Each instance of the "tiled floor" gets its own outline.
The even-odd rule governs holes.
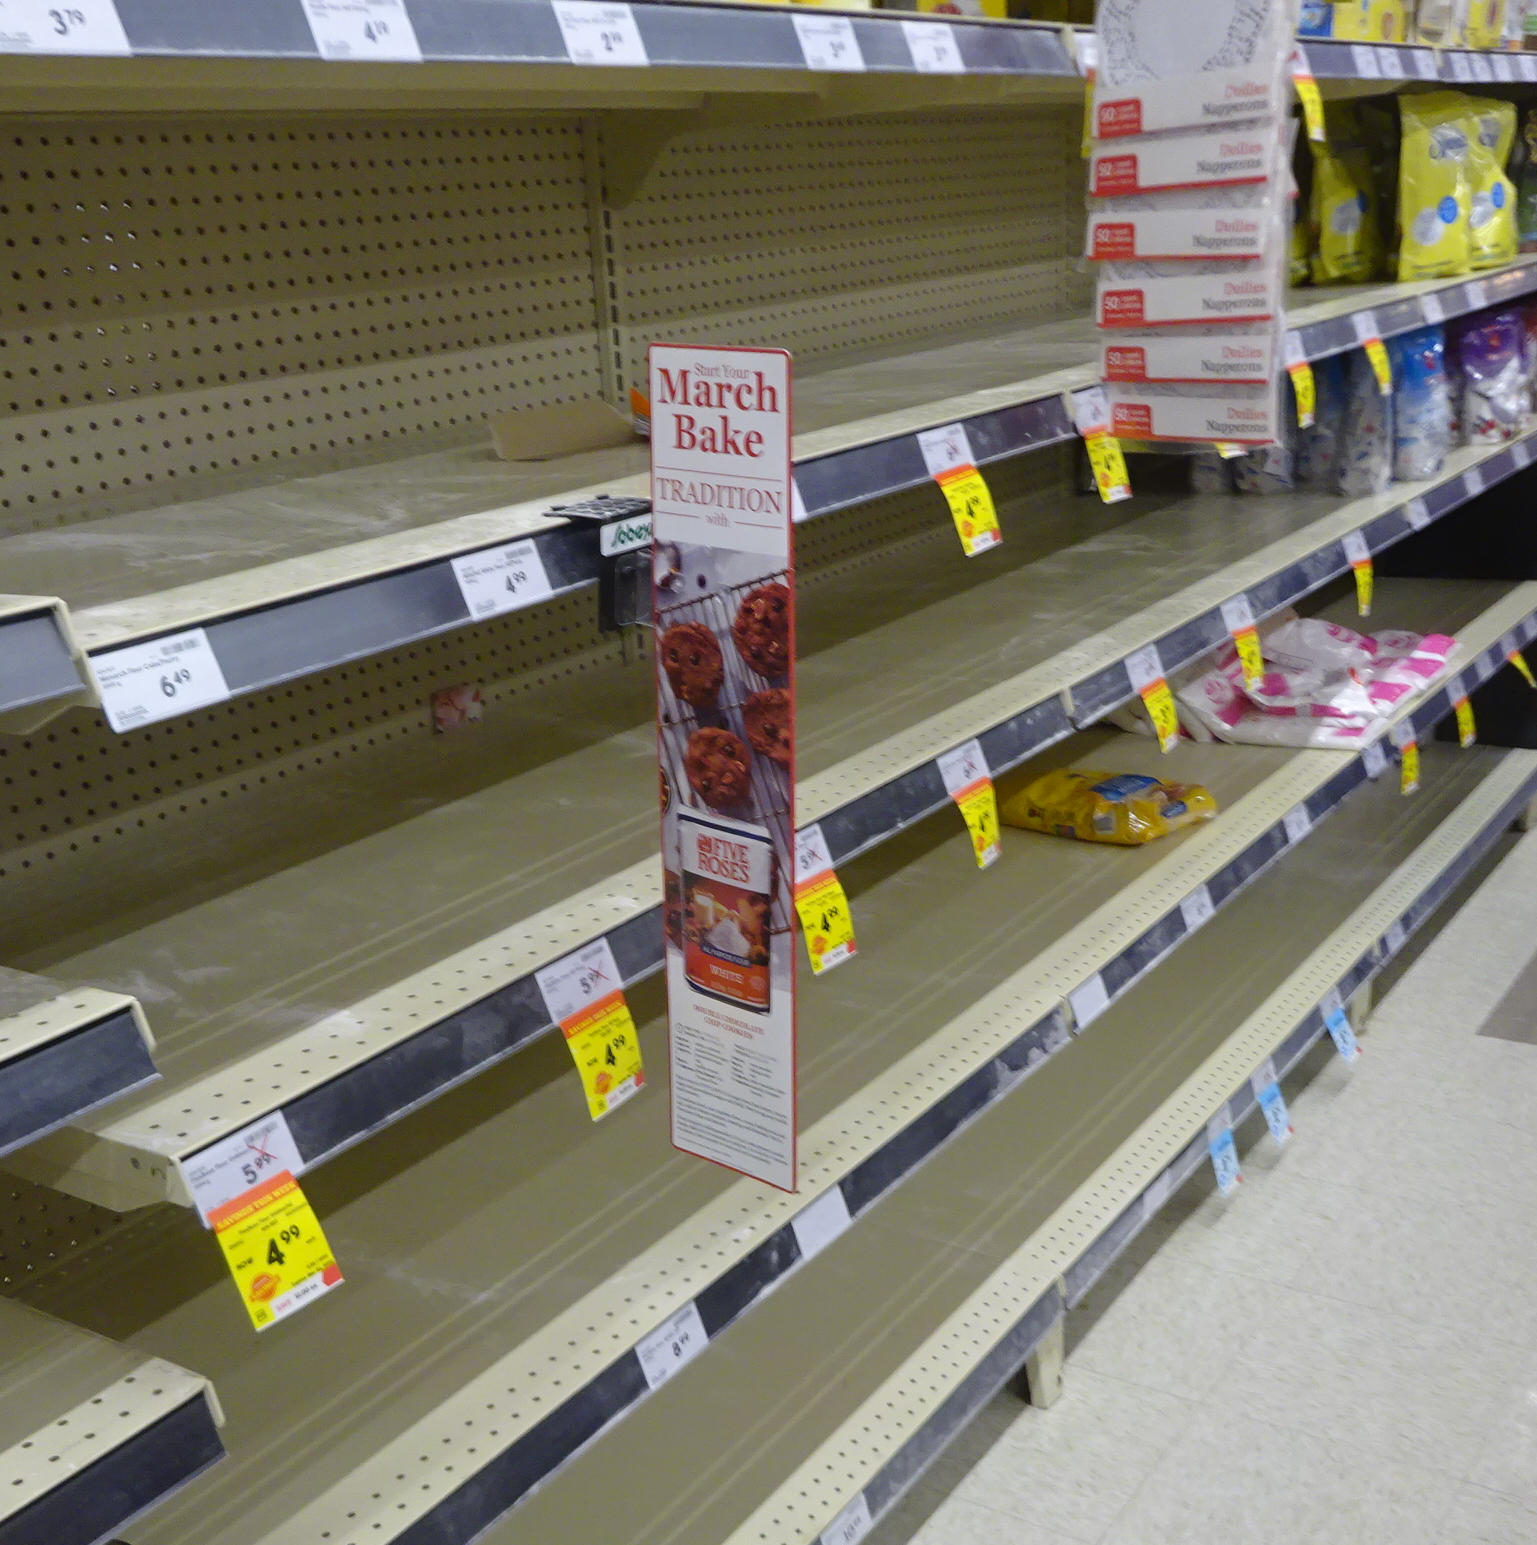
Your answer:
[[[1245,1184],[1223,1201],[1206,1178],[1190,1183],[1069,1320],[1064,1395],[1046,1412],[1001,1394],[870,1538],[882,1545],[1537,1545],[1537,832],[1522,841],[1394,986],[1371,1017],[1354,1069],[1319,1050],[1289,1083],[1295,1136],[1284,1151],[1246,1129]]]

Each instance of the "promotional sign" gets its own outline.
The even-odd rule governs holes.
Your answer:
[[[796,1186],[794,699],[795,623],[792,523],[790,356],[783,351],[653,344],[649,353],[658,715],[673,1141],[678,1148],[790,1191]]]

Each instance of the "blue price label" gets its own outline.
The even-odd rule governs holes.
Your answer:
[[[1325,1009],[1325,1024],[1341,1056],[1348,1062],[1353,1062],[1359,1056],[1359,1047],[1352,1027],[1342,1005],[1336,1004]]]
[[[1257,1091],[1257,1098],[1271,1134],[1279,1146],[1284,1146],[1293,1134],[1286,1103],[1277,1082],[1272,1082]]]
[[[1212,1119],[1208,1127],[1208,1147],[1219,1190],[1223,1196],[1231,1195],[1242,1179],[1239,1160],[1229,1120],[1224,1115]]]

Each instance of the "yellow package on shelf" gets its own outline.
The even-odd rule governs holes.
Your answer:
[[[1332,36],[1338,40],[1380,43],[1394,43],[1405,40],[1407,21],[1404,0],[1335,0],[1333,8]]]
[[[1470,98],[1469,164],[1471,193],[1469,216],[1469,242],[1471,267],[1479,269],[1501,266],[1515,259],[1518,248],[1515,186],[1503,170],[1510,157],[1516,129],[1516,109],[1514,103],[1496,99]]]
[[[1401,235],[1397,278],[1402,281],[1459,275],[1469,270],[1468,213],[1472,196],[1468,99],[1455,92],[1436,92],[1403,97],[1399,105],[1402,127],[1399,179],[1399,212]]]
[[[1005,825],[1091,842],[1137,846],[1167,835],[1184,826],[1211,819],[1217,812],[1217,802],[1203,785],[1167,783],[1146,775],[1067,768],[1049,772],[1001,800],[1000,815]]]

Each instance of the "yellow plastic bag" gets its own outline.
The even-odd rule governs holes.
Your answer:
[[[1204,786],[1163,782],[1151,776],[1066,768],[1047,773],[1002,799],[999,814],[1005,825],[1098,843],[1139,845],[1169,834],[1182,827],[1212,818],[1218,812],[1215,800]]]
[[[1402,131],[1399,177],[1399,216],[1401,231],[1397,277],[1401,281],[1457,275],[1469,271],[1468,214],[1471,192],[1468,99],[1451,91],[1402,96],[1399,103]]]
[[[1469,98],[1469,160],[1471,191],[1469,214],[1469,242],[1471,267],[1478,269],[1506,264],[1515,257],[1518,247],[1515,186],[1505,173],[1516,130],[1516,108],[1512,102],[1489,98]]]
[[[1383,258],[1383,245],[1376,207],[1370,153],[1361,136],[1351,103],[1330,103],[1325,110],[1326,142],[1308,142],[1314,160],[1309,211],[1316,242],[1311,261],[1313,281],[1318,284],[1364,281],[1377,275]]]

